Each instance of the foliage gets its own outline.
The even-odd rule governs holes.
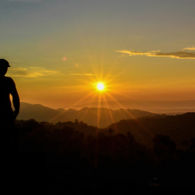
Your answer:
[[[22,121],[17,121],[15,128],[15,136],[7,153],[12,154],[12,167],[14,164],[16,175],[20,175],[22,179],[17,181],[19,181],[32,189],[32,185],[47,186],[48,189],[56,191],[57,188],[64,191],[70,188],[74,189],[73,185],[79,187],[74,190],[85,189],[115,189],[128,188],[130,191],[135,188],[164,189],[167,187],[175,189],[179,186],[189,190],[194,190],[194,184],[195,144],[195,138],[188,136],[182,134],[188,132],[185,128],[190,128],[189,133],[194,126],[190,126],[186,127],[186,121],[191,124],[195,124],[188,118],[180,118],[184,126],[178,126],[178,121],[176,117],[169,118],[154,118],[156,117],[141,119],[138,121],[122,121],[105,129],[99,129],[95,127],[89,126],[80,121],[52,124],[44,122],[40,123],[34,120]],[[175,126],[179,127],[177,132],[180,136],[179,140],[186,143],[182,149],[171,137],[171,133],[175,134]],[[153,132],[150,139],[152,143],[144,142],[139,142],[140,135],[147,136],[149,132]],[[144,125],[145,132],[141,132],[140,124]],[[169,131],[166,129],[162,132],[162,127],[169,127]],[[155,127],[155,133],[151,130]],[[183,127],[185,131],[180,131]],[[191,139],[186,140],[187,136]]]

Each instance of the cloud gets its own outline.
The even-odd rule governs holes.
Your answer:
[[[115,51],[122,54],[126,54],[130,56],[139,56],[156,57],[165,57],[169,58],[184,59],[195,59],[195,53],[193,49],[194,48],[190,48],[190,51],[184,51],[169,52],[153,51],[142,52],[138,51],[126,50],[121,50]],[[189,48],[187,49],[189,50]]]
[[[195,47],[186,47],[188,48],[184,48],[184,50],[193,51],[195,51]]]
[[[10,71],[10,75],[15,77],[24,78],[34,78],[50,76],[58,74],[58,72],[53,70],[49,70],[39,67],[30,67],[26,68],[22,67],[19,67],[15,68],[11,68]]]

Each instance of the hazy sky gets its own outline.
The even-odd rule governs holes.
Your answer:
[[[55,107],[70,107],[91,92],[95,94],[90,83],[95,79],[109,80],[110,92],[121,104],[134,100],[195,100],[195,0],[97,0],[0,0],[0,58],[5,58],[9,60],[12,66],[9,71],[8,75],[13,77],[16,82],[22,101],[44,104]]]

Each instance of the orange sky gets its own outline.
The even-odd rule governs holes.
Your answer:
[[[102,80],[109,83],[109,93],[122,105],[127,106],[133,102],[138,101],[143,103],[147,101],[174,101],[195,100],[195,40],[194,36],[195,26],[195,2],[190,0],[182,1],[169,1],[137,0],[128,1],[124,0],[118,1],[93,1],[63,1],[59,0],[53,1],[43,1],[13,0],[13,1],[0,1],[1,46],[0,44],[1,57],[9,60],[12,66],[7,74],[15,79],[22,101],[47,105],[53,107],[69,107],[87,105],[95,105],[98,95],[91,85],[94,81]],[[82,98],[91,94],[94,98],[88,99],[81,103]],[[108,103],[112,104],[112,100],[107,97]]]

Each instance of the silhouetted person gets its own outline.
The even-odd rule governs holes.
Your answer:
[[[12,128],[15,120],[19,112],[20,104],[19,96],[14,82],[12,78],[4,76],[7,72],[9,66],[10,68],[10,66],[7,60],[3,59],[0,59],[0,127],[3,127],[4,129],[8,129]],[[14,110],[12,108],[13,106]],[[11,97],[12,95],[12,99]]]
[[[11,77],[7,77],[5,76],[9,66],[10,68],[9,62],[4,59],[0,59],[0,141],[1,163],[1,169],[0,169],[3,180],[3,186],[9,185],[12,186],[15,183],[10,180],[16,181],[16,177],[14,180],[14,175],[17,175],[16,170],[17,170],[16,165],[16,161],[17,144],[16,146],[17,140],[17,134],[16,130],[14,126],[14,122],[19,112],[20,104],[18,92],[17,92],[15,84]],[[12,105],[13,102],[13,107]]]

